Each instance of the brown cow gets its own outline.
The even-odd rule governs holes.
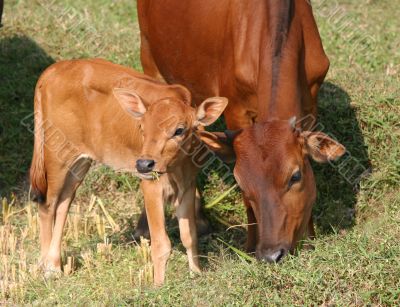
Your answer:
[[[200,126],[209,125],[220,116],[227,104],[227,98],[217,97],[207,99],[195,109],[190,106],[191,100],[190,93],[182,86],[164,84],[127,68],[102,60],[86,60],[64,61],[50,66],[42,75],[37,84],[35,95],[35,141],[31,173],[32,189],[38,197],[40,218],[41,262],[46,273],[53,273],[61,270],[61,247],[62,233],[68,211],[77,189],[90,167],[92,161],[97,161],[108,165],[115,169],[134,172],[142,179],[141,185],[150,227],[151,243],[151,254],[154,266],[154,282],[160,285],[164,280],[166,263],[172,247],[165,230],[163,205],[166,201],[174,203],[179,223],[181,239],[187,251],[190,270],[199,272],[196,229],[194,214],[196,165],[190,152],[199,147],[200,139],[214,145],[218,142],[212,134],[196,130]]]
[[[300,239],[305,235],[314,236],[311,208],[315,200],[315,182],[308,158],[309,156],[320,162],[336,159],[344,153],[344,147],[321,132],[299,131],[313,128],[317,113],[317,94],[329,67],[329,61],[324,52],[309,0],[250,0],[246,1],[224,0],[138,0],[138,13],[141,32],[141,59],[145,73],[172,83],[182,83],[191,91],[196,104],[209,95],[222,95],[230,99],[224,115],[228,129],[239,129],[243,132],[233,140],[237,159],[234,174],[243,192],[249,222],[247,247],[250,252],[256,250],[256,258],[276,263],[294,249]],[[296,116],[302,120],[294,126]]]

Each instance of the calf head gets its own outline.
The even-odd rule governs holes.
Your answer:
[[[141,98],[134,90],[117,88],[113,90],[115,96],[125,110],[138,120],[140,120],[140,128],[142,132],[143,140],[143,144],[142,151],[139,158],[136,162],[136,168],[141,178],[150,180],[154,179],[158,176],[171,171],[181,160],[182,156],[190,152],[190,147],[193,143],[190,139],[195,137],[194,132],[201,126],[207,126],[213,123],[223,113],[228,101],[225,97],[218,97],[208,98],[196,108],[190,107],[190,101],[171,97],[164,98],[147,106],[146,107]]]
[[[322,132],[302,132],[294,127],[295,118],[290,121],[284,120],[273,120],[253,126],[244,130],[234,138],[234,148],[236,155],[236,164],[234,170],[234,175],[242,191],[247,203],[251,206],[257,220],[258,238],[256,249],[256,258],[270,262],[277,262],[288,253],[293,251],[298,242],[304,234],[311,215],[311,209],[316,197],[316,188],[314,176],[308,157],[318,162],[325,162],[336,159],[344,154],[345,148]]]

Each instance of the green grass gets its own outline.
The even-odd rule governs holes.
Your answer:
[[[81,228],[77,239],[73,234],[73,222],[78,206],[73,207],[66,233],[65,257],[73,255],[77,266],[73,274],[54,281],[46,281],[32,273],[23,282],[21,291],[12,295],[0,296],[0,304],[121,305],[244,305],[400,305],[400,297],[400,168],[400,24],[397,1],[373,1],[340,0],[341,15],[335,14],[336,1],[314,1],[315,13],[325,48],[331,62],[331,67],[319,98],[319,119],[325,131],[340,140],[361,168],[371,170],[356,186],[347,182],[335,166],[314,164],[318,188],[318,198],[313,211],[318,233],[314,251],[299,251],[299,255],[289,258],[280,265],[266,265],[247,261],[218,239],[242,251],[246,232],[240,227],[229,229],[218,221],[222,219],[231,224],[246,223],[243,206],[237,190],[207,212],[215,232],[199,240],[204,274],[190,278],[184,250],[180,242],[176,221],[169,217],[168,230],[175,247],[168,267],[167,284],[156,290],[138,277],[144,264],[139,251],[132,243],[132,230],[142,205],[142,199],[138,191],[138,181],[128,174],[117,174],[104,167],[97,167],[89,174],[79,192],[75,203],[81,207],[80,227],[88,220],[87,236]],[[49,64],[61,59],[99,56],[140,70],[138,28],[134,0],[79,0],[47,1],[10,0],[6,2],[3,22],[4,27],[0,29],[0,196],[15,200],[15,212],[27,206],[27,191],[26,176],[31,157],[33,137],[29,130],[32,126],[33,89],[40,74]],[[29,227],[27,215],[24,211],[9,218],[18,240],[17,250],[25,252],[28,265],[36,264],[38,251],[37,233],[24,237],[23,232]],[[105,218],[96,204],[92,212],[87,212],[92,194],[101,199],[109,213],[121,229],[113,233],[105,220],[105,232],[113,246],[111,257],[105,256],[96,247],[103,239],[94,221],[96,216]],[[204,193],[204,202],[208,203],[229,187],[214,173],[198,179]],[[89,265],[82,255],[89,251],[92,255]],[[0,282],[3,261],[0,254]],[[17,265],[19,260],[12,258],[12,262]]]

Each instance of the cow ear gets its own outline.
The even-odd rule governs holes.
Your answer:
[[[235,160],[235,153],[231,144],[224,133],[218,132],[209,132],[201,130],[197,131],[200,140],[212,151],[223,161],[227,163],[233,163]]]
[[[322,163],[335,160],[341,157],[346,151],[345,147],[343,145],[329,137],[329,136],[321,132],[315,132],[305,131],[300,134],[300,137],[303,138],[304,144],[304,149],[307,154],[311,156],[313,160]]]
[[[138,94],[134,91],[130,89],[118,88],[114,88],[113,93],[116,98],[119,102],[123,108],[125,110],[136,118],[140,118],[145,114],[146,110],[146,108]]]
[[[207,99],[200,104],[197,109],[196,114],[196,120],[198,125],[206,126],[210,125],[217,120],[219,116],[223,113],[228,103],[228,99],[224,97],[213,97]]]

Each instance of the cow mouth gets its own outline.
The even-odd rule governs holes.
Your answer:
[[[157,171],[151,171],[153,172],[143,173],[137,173],[138,177],[145,180],[153,180],[151,181],[157,180],[165,173]]]

